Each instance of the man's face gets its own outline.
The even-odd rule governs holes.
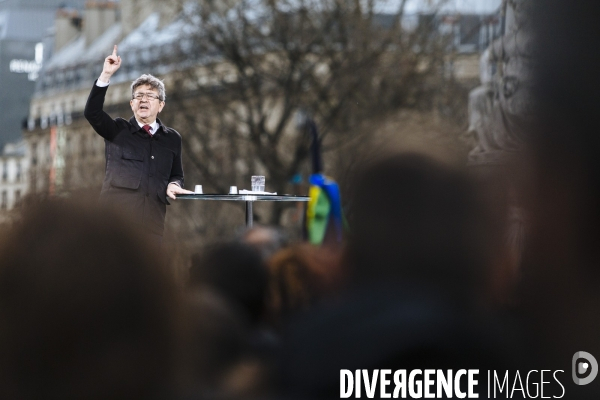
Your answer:
[[[133,95],[134,97],[130,102],[131,107],[135,117],[139,122],[150,123],[156,120],[158,114],[164,107],[165,103],[157,98],[152,97],[158,97],[159,91],[148,85],[142,85],[135,88]],[[139,95],[144,95],[143,98]],[[140,99],[135,97],[141,97]]]

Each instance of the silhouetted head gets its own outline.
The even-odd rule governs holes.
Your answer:
[[[188,336],[186,342],[186,349],[184,358],[188,366],[187,370],[189,382],[187,391],[197,396],[202,394],[227,389],[223,387],[227,376],[232,370],[236,364],[240,363],[245,355],[247,330],[242,317],[220,296],[212,290],[204,287],[191,290],[186,294],[186,322]]]
[[[247,245],[238,243],[228,243],[216,245],[207,249],[202,253],[195,254],[192,258],[192,265],[190,271],[190,282],[192,286],[206,286],[213,289],[249,318],[250,322],[257,322],[263,315],[265,308],[265,303],[267,283],[267,271],[260,254],[256,249]]]
[[[485,213],[472,184],[464,173],[421,155],[413,154],[400,154],[374,163],[368,166],[358,175],[351,201],[351,236],[347,247],[346,260],[352,268],[355,281],[399,281],[408,282],[412,281],[439,286],[460,293],[472,294],[486,277],[488,236]]]
[[[600,105],[600,74],[598,70],[600,35],[599,23],[600,9],[597,1],[587,0],[568,2],[557,0],[533,1],[535,8],[531,16],[535,33],[535,50],[534,76],[536,83],[533,94],[536,106],[536,127],[528,134],[529,160],[532,170],[526,198],[529,226],[524,257],[522,303],[526,324],[531,330],[534,343],[542,355],[560,365],[568,363],[573,354],[581,348],[592,354],[600,354],[600,322],[597,317],[597,311],[600,306],[600,294],[597,289],[600,282],[600,245],[600,123],[598,112]],[[578,388],[583,398],[599,397],[594,385]]]
[[[536,183],[532,190],[535,196],[534,204],[530,205],[534,243],[537,247],[537,238],[543,241],[549,259],[541,262],[565,261],[574,262],[573,257],[598,258],[599,253],[597,243],[600,236],[600,133],[600,119],[597,115],[600,108],[600,74],[597,69],[599,58],[597,52],[593,50],[600,41],[600,33],[597,22],[600,15],[598,3],[592,0],[569,2],[551,0],[535,2],[535,11],[532,15],[536,34],[535,90],[533,94],[537,105],[537,128],[530,133],[529,141]]]
[[[320,301],[333,295],[337,292],[342,283],[343,276],[340,269],[339,254],[329,248],[318,247],[308,244],[298,244],[281,250],[271,257],[268,264],[269,272],[269,283],[268,306],[273,322],[278,322],[295,313],[308,311]]]
[[[259,226],[255,226],[245,231],[241,238],[241,242],[253,247],[259,251],[265,262],[274,254],[288,244],[288,239],[284,233],[278,228],[270,226],[261,225]]]
[[[176,298],[173,285],[158,256],[150,249],[114,214],[106,210],[99,211],[69,202],[53,201],[23,211],[22,219],[5,231],[0,246],[0,390],[6,398],[166,398],[173,373],[174,346],[176,341]]]

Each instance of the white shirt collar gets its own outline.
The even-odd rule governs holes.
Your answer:
[[[151,128],[150,132],[153,136],[156,133],[159,126],[159,125],[156,120],[155,121],[149,124]],[[136,121],[139,125],[141,129],[146,124],[136,119]]]

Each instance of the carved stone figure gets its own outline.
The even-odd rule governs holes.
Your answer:
[[[524,135],[532,116],[532,104],[530,95],[532,47],[527,15],[532,0],[504,0],[502,4],[504,27],[502,35],[491,44],[481,57],[480,77],[482,85],[472,90],[469,96],[469,131],[475,134],[478,139],[478,145],[469,153],[469,165],[502,164],[513,154],[521,149]]]

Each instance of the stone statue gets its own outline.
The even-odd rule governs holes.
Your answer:
[[[505,167],[523,149],[524,138],[529,130],[533,115],[533,109],[531,97],[532,79],[532,37],[528,17],[532,0],[503,0],[501,8],[503,20],[503,27],[501,36],[491,43],[487,50],[482,54],[480,62],[480,75],[481,85],[469,93],[469,131],[477,137],[479,143],[469,154],[468,164],[487,177],[488,187],[492,196],[499,196],[494,200],[506,199],[506,225],[505,240],[506,258],[504,275],[508,281],[517,282],[522,253],[526,237],[526,214],[523,210],[516,185],[512,179],[497,179],[505,174]]]
[[[469,154],[469,165],[501,164],[522,148],[523,136],[532,118],[532,105],[530,93],[531,83],[531,62],[532,56],[531,34],[526,16],[532,0],[504,0],[502,4],[504,25],[503,34],[491,44],[481,57],[480,77],[482,85],[472,90],[469,96],[469,129],[478,139],[478,144]]]

